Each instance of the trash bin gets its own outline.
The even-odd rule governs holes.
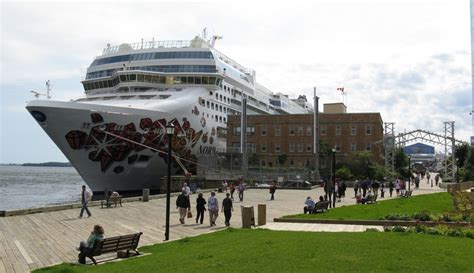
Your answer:
[[[251,228],[252,225],[255,226],[254,210],[253,206],[241,206],[242,222],[242,228]]]
[[[143,196],[142,201],[144,202],[148,202],[149,200],[149,196],[150,190],[148,189],[143,189]]]
[[[258,204],[258,225],[261,226],[265,225],[266,223],[266,204]]]

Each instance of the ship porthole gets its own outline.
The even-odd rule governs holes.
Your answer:
[[[39,122],[45,122],[46,120],[46,115],[43,113],[39,111],[32,111],[30,112],[33,117]]]

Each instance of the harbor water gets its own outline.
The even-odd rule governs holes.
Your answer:
[[[70,167],[37,167],[15,166],[0,166],[0,211],[5,210],[22,209],[49,205],[64,204],[80,201],[81,186],[85,183],[74,168]]]

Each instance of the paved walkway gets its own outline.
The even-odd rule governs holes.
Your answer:
[[[124,203],[123,207],[104,209],[97,207],[90,208],[93,216],[89,218],[78,219],[79,210],[75,209],[18,216],[0,218],[0,273],[7,272],[27,272],[34,269],[64,262],[75,262],[77,258],[76,248],[80,240],[86,240],[94,224],[102,224],[108,237],[142,231],[143,235],[139,246],[162,243],[164,238],[165,208],[165,199],[155,199],[148,202],[140,202]],[[267,204],[267,224],[264,228],[280,230],[333,231],[362,231],[366,229],[337,225],[309,224],[299,224],[297,228],[285,223],[273,223],[272,219],[284,215],[301,213],[306,196],[318,197],[324,193],[320,187],[312,190],[277,190],[274,201],[269,201],[270,196],[267,189],[253,189],[245,192],[244,202],[235,201],[234,206],[235,210],[231,222],[232,227],[241,227],[241,220],[240,205],[255,206],[255,214],[257,204],[262,203]],[[220,213],[217,223],[217,227],[209,227],[207,213],[203,225],[196,224],[193,219],[188,219],[185,225],[179,224],[177,211],[174,206],[176,198],[172,198],[170,238],[174,240],[189,236],[194,236],[219,230],[225,228],[223,213]],[[438,188],[429,188],[426,183],[421,183],[421,189],[414,191],[414,194],[425,194],[442,191]],[[356,201],[352,198],[353,188],[348,188],[346,198],[335,206],[352,205]],[[193,212],[195,215],[195,202],[196,194],[191,196]],[[226,194],[220,192],[218,198],[220,203]],[[205,194],[206,199],[210,194]]]

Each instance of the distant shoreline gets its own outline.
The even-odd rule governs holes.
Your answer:
[[[46,162],[42,163],[32,163],[14,164],[0,164],[0,166],[16,166],[35,167],[73,167],[71,163],[67,162]]]

